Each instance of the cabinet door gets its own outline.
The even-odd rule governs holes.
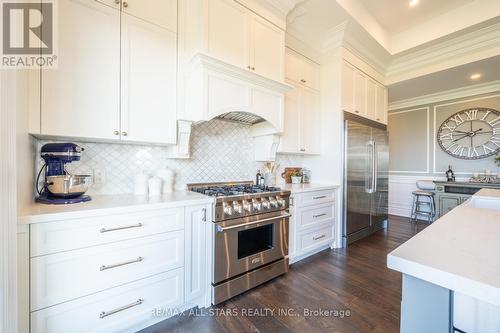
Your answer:
[[[362,116],[367,116],[367,83],[368,79],[366,75],[360,71],[356,71],[354,75],[354,112]]]
[[[59,1],[59,25],[64,28],[60,29],[59,36],[58,68],[54,70],[47,70],[42,72],[41,86],[41,134],[99,139],[115,139],[120,138],[113,133],[119,130],[120,108],[120,11],[92,0],[79,1],[75,0]]]
[[[252,68],[255,72],[265,77],[282,82],[284,81],[284,63],[285,41],[285,32],[269,22],[252,14],[252,18],[252,43],[250,48]]]
[[[94,0],[96,1],[103,4],[107,5],[114,8],[118,10],[120,10],[120,6],[121,6],[120,0]]]
[[[308,88],[301,88],[300,105],[300,151],[307,154],[320,154],[320,135],[321,131],[320,114],[320,102],[319,93]]]
[[[189,206],[185,208],[185,235],[186,239],[185,246],[185,256],[186,260],[185,265],[185,298],[187,303],[202,296],[206,291],[210,283],[209,278],[211,269],[207,264],[207,260],[211,255],[211,251],[206,251],[209,245],[208,241],[212,236],[208,233],[211,222],[209,218],[210,210],[209,206],[205,205],[199,205],[195,206]]]
[[[344,111],[354,113],[355,109],[354,100],[354,85],[355,69],[349,64],[344,62],[342,68],[342,83],[341,90],[342,108]]]
[[[372,120],[376,119],[377,110],[376,95],[376,85],[377,85],[375,81],[369,78],[367,78],[366,83],[366,117]]]
[[[379,84],[377,84],[376,89],[376,113],[375,120],[379,122],[381,122],[385,124],[387,123],[387,88]]]
[[[303,63],[300,55],[289,49],[286,50],[285,65],[285,75],[286,79],[298,83],[301,81],[302,77],[303,67]]]
[[[439,217],[441,217],[459,205],[460,205],[460,197],[458,196],[454,196],[440,195],[438,200],[439,208]]]
[[[233,0],[208,0],[208,39],[207,44],[208,53],[221,60],[239,67],[247,69],[250,65],[249,56],[249,36],[250,36],[247,10]]]
[[[122,8],[123,12],[136,17],[170,30],[175,32],[177,29],[177,0],[122,0]]]
[[[285,99],[284,131],[281,137],[280,142],[278,149],[279,152],[292,153],[299,153],[299,137],[300,129],[299,125],[301,120],[300,119],[300,94],[301,88],[297,87],[287,93]]]
[[[302,82],[303,84],[313,89],[318,90],[320,89],[320,71],[319,66],[315,63],[304,57],[303,60],[303,72],[302,77],[303,75]]]
[[[127,141],[172,144],[176,142],[176,35],[168,30],[152,24],[127,14],[122,13],[122,76],[121,80],[122,88],[121,123],[122,139]]]

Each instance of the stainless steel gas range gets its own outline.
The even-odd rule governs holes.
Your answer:
[[[214,213],[212,219],[214,225],[213,232],[214,236],[213,261],[214,265],[212,273],[213,303],[217,304],[287,272],[288,268],[288,262],[289,202],[290,192],[274,187],[255,186],[252,181],[246,182],[195,184],[188,184],[188,190],[216,197]]]

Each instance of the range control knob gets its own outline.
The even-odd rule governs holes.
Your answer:
[[[270,208],[270,204],[269,200],[265,199],[262,199],[261,201],[263,209],[268,209]]]
[[[262,205],[261,204],[258,200],[254,199],[252,199],[252,205],[254,210],[259,211],[262,209]]]
[[[225,215],[232,215],[233,213],[233,207],[226,203],[223,203],[223,210]]]
[[[249,201],[245,200],[243,200],[242,205],[244,210],[248,212],[251,212],[252,210],[252,205]]]
[[[284,207],[286,203],[285,199],[282,198],[278,196],[277,195],[276,199],[279,207]]]
[[[233,202],[233,206],[234,212],[239,213],[237,214],[242,214],[243,210],[242,204],[238,203],[240,202],[234,201]]]
[[[279,207],[278,200],[277,202],[276,198],[271,198],[269,199],[270,205],[272,208],[276,208]]]

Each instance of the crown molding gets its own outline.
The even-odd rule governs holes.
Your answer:
[[[283,14],[286,16],[289,12],[293,10],[297,4],[298,4],[303,0],[263,0],[269,3],[270,5],[278,10]]]
[[[464,87],[421,96],[389,103],[388,107],[389,111],[397,110],[405,108],[425,105],[450,100],[467,97],[484,94],[496,92],[500,91],[500,80],[494,81]]]
[[[500,23],[489,26],[466,34],[398,57],[396,56],[385,72],[388,84],[392,84],[401,81],[464,64],[500,54]]]

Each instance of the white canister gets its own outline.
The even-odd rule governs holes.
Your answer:
[[[146,195],[148,194],[148,190],[149,184],[148,186],[149,175],[143,174],[137,174],[134,178],[134,194],[139,195]]]
[[[174,186],[175,174],[173,170],[166,168],[165,169],[161,169],[156,172],[156,176],[161,179],[163,183],[162,188],[162,193],[164,194],[173,192],[174,188]]]
[[[265,173],[264,176],[264,185],[267,186],[275,186],[276,184],[276,175],[273,173]]]
[[[149,196],[161,196],[162,190],[162,180],[158,177],[151,177],[148,182],[149,188]]]

